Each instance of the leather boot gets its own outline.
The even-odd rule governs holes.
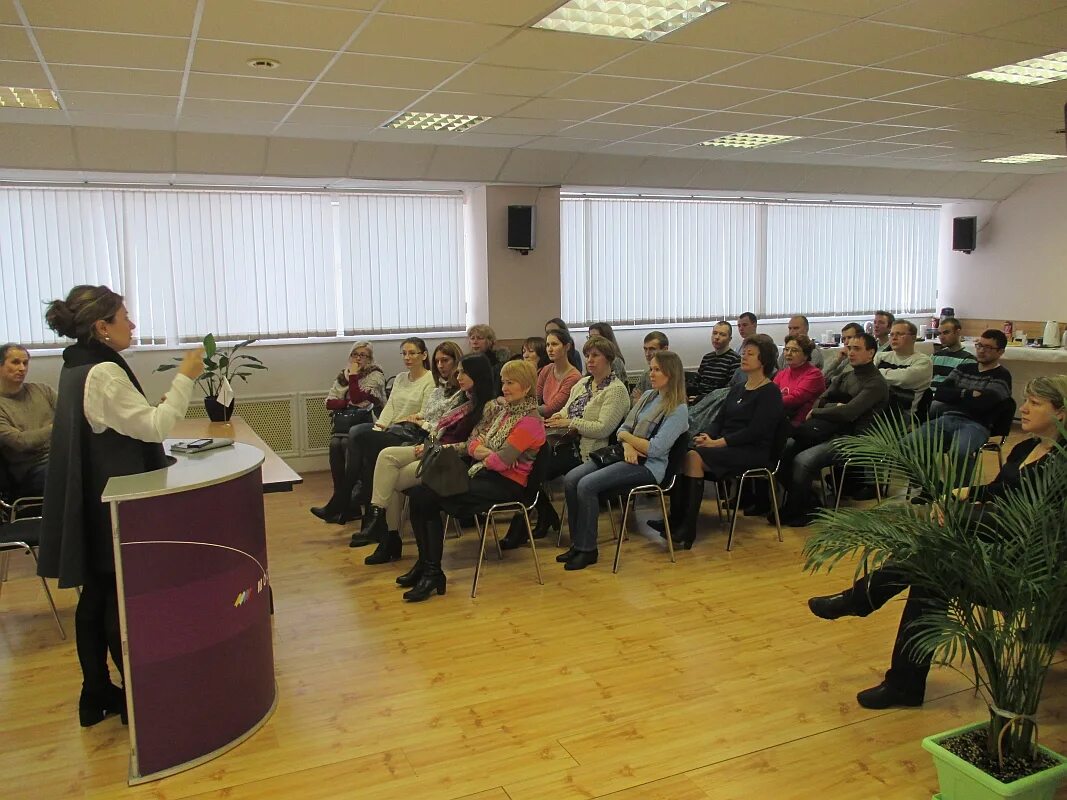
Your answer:
[[[506,550],[515,549],[523,545],[527,541],[528,537],[525,521],[521,513],[513,514],[507,533],[500,541],[500,546],[501,550]]]
[[[672,532],[683,525],[685,515],[687,491],[689,487],[687,482],[689,479],[685,476],[679,475],[670,494],[670,508],[668,518]],[[662,539],[666,537],[666,525],[663,519],[651,520],[647,523],[650,528],[659,532]],[[701,486],[701,494],[703,489]]]
[[[375,565],[387,563],[401,559],[402,552],[402,541],[397,531],[388,531],[381,538],[377,547],[371,555],[365,558],[364,563],[367,565]]]
[[[423,571],[416,585],[411,589],[404,593],[403,598],[410,602],[420,602],[426,600],[433,594],[443,595],[446,590],[447,579],[441,568],[444,539],[444,530],[440,516],[432,513],[424,522],[421,557],[423,564]]]
[[[559,516],[546,494],[543,491],[540,496],[536,507],[537,513],[537,521],[533,533],[533,539],[539,539],[543,538],[551,532],[558,532],[561,528],[561,521]]]
[[[409,570],[396,578],[397,585],[403,588],[412,588],[417,584],[425,569],[423,558],[425,542],[424,522],[417,516],[412,516],[411,521],[413,533],[417,549],[417,557],[415,562]]]
[[[352,534],[349,547],[359,547],[371,544],[378,544],[382,542],[387,532],[387,526],[384,509],[371,505],[367,507],[367,512],[363,517],[363,524],[359,533]]]
[[[672,542],[676,545],[680,545],[687,550],[691,548],[695,540],[697,523],[703,498],[704,478],[683,477],[680,482],[685,487],[684,494],[685,502],[682,511],[683,520],[676,527],[673,518],[671,528]],[[672,498],[672,518],[674,507],[674,502]]]

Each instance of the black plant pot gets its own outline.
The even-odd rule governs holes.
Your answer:
[[[234,412],[235,406],[235,401],[232,401],[228,406],[224,406],[214,397],[205,397],[204,402],[205,410],[209,419],[213,422],[228,422]]]

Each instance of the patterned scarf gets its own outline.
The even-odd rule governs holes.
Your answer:
[[[489,418],[484,418],[473,435],[474,438],[480,438],[483,446],[494,451],[498,451],[502,449],[515,426],[527,415],[537,414],[537,400],[528,396],[517,401],[498,405],[493,401],[494,410],[490,417],[490,409],[486,408],[486,414]]]
[[[450,428],[458,424],[470,411],[473,404],[469,398],[465,402],[461,403],[441,416],[436,423],[433,430],[430,435],[432,439],[437,439],[446,431]]]
[[[623,424],[629,427],[633,435],[640,438],[649,440],[653,437],[665,418],[666,414],[665,404],[661,402],[655,413],[640,420],[640,415],[644,409],[654,403],[659,396],[659,392],[651,391],[645,395],[643,399],[632,408]]]
[[[613,380],[617,380],[617,376],[612,372],[602,381],[594,386],[595,382],[591,375],[589,376],[584,393],[573,400],[568,407],[567,414],[569,418],[581,418],[584,414],[586,408],[593,397],[594,389],[598,393],[606,389]]]

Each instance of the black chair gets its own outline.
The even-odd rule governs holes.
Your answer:
[[[616,549],[612,573],[617,573],[619,568],[622,544],[625,537],[625,532],[630,510],[637,496],[654,495],[658,497],[663,515],[668,552],[672,564],[676,562],[665,498],[666,493],[672,490],[689,448],[689,436],[687,430],[682,432],[672,445],[668,455],[668,460],[663,480],[659,483],[642,484],[631,489],[625,494],[621,524],[616,537]],[[622,501],[622,493],[613,496]],[[614,520],[612,516],[612,524],[614,532]],[[609,504],[609,517],[611,513]]]
[[[1000,403],[995,410],[994,421],[990,430],[990,440],[980,447],[980,452],[996,452],[998,459],[999,468],[1003,469],[1003,449],[1010,434],[1017,406],[1015,400],[1010,397]]]
[[[475,598],[485,553],[485,542],[491,524],[499,560],[503,558],[496,523],[496,515],[522,513],[527,530],[527,539],[532,553],[538,584],[544,584],[537,555],[529,514],[534,510],[543,486],[549,462],[548,455],[551,451],[551,445],[546,442],[540,449],[534,461],[523,496],[520,500],[495,503],[483,510],[476,511],[474,515],[479,535],[479,555],[472,583],[471,598]],[[446,519],[446,531],[448,523]]]
[[[40,513],[44,500],[39,497],[19,497],[5,460],[0,456],[0,593],[8,577],[9,564],[12,553],[20,551],[33,557],[35,575],[37,564],[37,550],[39,546],[42,519]],[[67,638],[47,582],[42,576],[41,582],[62,639]]]
[[[772,443],[771,456],[773,469],[770,465],[747,470],[737,475],[722,476],[717,479],[717,493],[721,520],[721,500],[726,494],[726,482],[730,480],[738,480],[737,497],[741,498],[745,480],[767,480],[769,484],[771,503],[779,542],[784,542],[779,513],[776,484],[778,472],[780,468],[782,455],[791,433],[791,425],[788,416],[783,416],[777,425]],[[729,552],[732,548],[740,503],[735,503],[731,509],[730,522],[730,530],[726,548]]]

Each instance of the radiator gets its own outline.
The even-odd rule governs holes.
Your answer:
[[[326,394],[320,392],[246,396],[238,396],[235,411],[278,456],[287,457],[317,456],[327,453],[332,424],[324,403]],[[186,414],[187,418],[207,418],[202,402],[195,402],[190,404]]]

